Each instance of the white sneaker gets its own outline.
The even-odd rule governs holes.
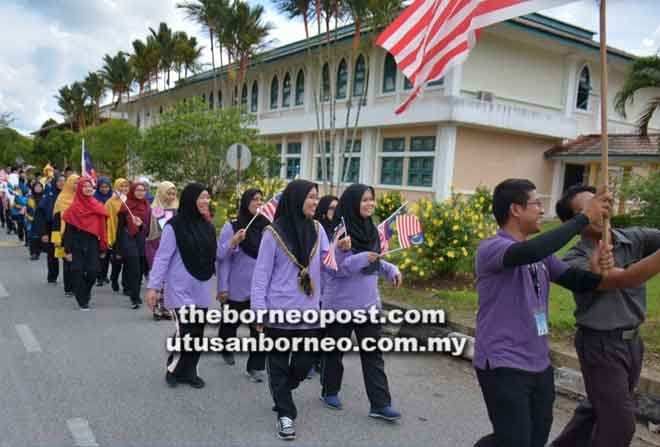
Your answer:
[[[293,440],[296,438],[295,427],[295,422],[290,418],[285,416],[279,418],[276,425],[278,438],[285,440]]]

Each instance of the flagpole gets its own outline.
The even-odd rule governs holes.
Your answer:
[[[406,201],[398,208],[386,219],[383,222],[386,222],[394,216],[409,203]],[[382,224],[382,222],[380,223]]]
[[[607,188],[609,182],[609,175],[608,126],[608,78],[607,55],[607,44],[606,33],[607,29],[606,0],[600,0],[600,54],[601,76],[600,94],[601,98],[601,161],[602,185]],[[608,246],[610,239],[610,219],[604,219],[603,242]]]
[[[403,250],[404,250],[408,247],[400,247],[386,252],[379,255],[379,257],[383,257],[389,254]]]
[[[260,206],[257,210],[257,211],[253,217],[249,222],[247,225],[244,229],[246,232],[247,230],[256,218],[260,215],[261,211],[261,207]]]

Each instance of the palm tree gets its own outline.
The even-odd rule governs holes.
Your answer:
[[[96,72],[89,72],[83,83],[83,87],[87,96],[92,100],[93,110],[93,117],[92,121],[95,126],[98,125],[100,117],[100,106],[101,100],[106,90],[106,86],[104,78]]]
[[[170,85],[170,72],[173,66],[174,50],[174,38],[172,30],[165,22],[161,22],[157,31],[152,28],[149,29],[153,37],[158,44],[160,60],[159,68],[163,71],[164,77],[164,81],[165,81],[168,89]]]
[[[194,1],[186,1],[177,4],[177,8],[183,9],[189,19],[195,21],[208,30],[209,35],[213,73],[213,91],[217,93],[217,87],[214,44],[214,35],[218,30],[217,26],[219,26],[220,18],[223,14],[223,10],[227,7],[227,0],[196,0]],[[222,47],[220,47],[221,66],[222,64]]]
[[[660,56],[654,55],[655,56],[641,57],[636,59],[633,64],[630,71],[627,76],[621,89],[617,94],[614,101],[615,108],[622,116],[626,117],[626,105],[634,103],[634,95],[644,88],[660,88]],[[647,102],[638,120],[637,124],[641,135],[646,136],[648,132],[649,125],[655,113],[660,107],[660,97],[654,97]]]
[[[128,61],[127,54],[120,50],[114,57],[107,54],[104,57],[104,64],[101,73],[113,94],[113,102],[117,96],[116,107],[121,100],[123,93],[127,93],[129,100],[131,85],[134,81],[134,74]]]
[[[200,70],[201,66],[199,62],[204,46],[198,46],[197,38],[191,35],[188,40],[185,50],[183,61],[184,72],[184,76],[187,77],[189,71],[194,73]]]
[[[135,39],[132,44],[134,53],[129,56],[129,63],[139,87],[139,95],[142,96],[144,92],[144,87],[146,83],[150,81],[155,74],[157,74],[159,62],[159,55],[157,46],[146,43],[139,39]]]
[[[70,123],[71,129],[73,129],[73,125],[75,116],[75,106],[73,100],[71,89],[67,84],[58,90],[58,95],[54,95],[60,110],[60,114],[64,117],[64,119]]]
[[[250,63],[260,51],[262,51],[269,42],[268,38],[269,34],[273,27],[270,23],[264,21],[264,15],[265,11],[262,5],[251,6],[245,2],[236,2],[231,13],[231,20],[226,28],[231,31],[231,40],[233,43],[231,49],[238,67],[237,86],[241,86]]]
[[[304,25],[306,39],[310,38],[309,32],[310,4],[310,0],[275,0],[275,4],[279,11],[287,15],[290,20],[298,17],[302,17]]]

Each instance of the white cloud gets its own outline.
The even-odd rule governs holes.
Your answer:
[[[176,8],[177,0],[61,0],[55,1],[33,0],[1,0],[0,5],[0,27],[3,37],[0,41],[0,109],[12,111],[18,119],[15,124],[23,133],[36,129],[50,116],[61,120],[53,97],[61,86],[84,78],[87,72],[101,68],[103,54],[129,50],[134,39],[146,37],[149,27],[157,28],[160,21],[168,23],[170,27],[198,37],[199,43],[206,47],[201,61],[210,65],[210,48],[208,36],[199,25],[186,19],[182,11]],[[609,38],[610,45],[639,54],[654,54],[660,46],[660,3],[656,0],[608,0],[610,33]],[[274,25],[273,45],[283,45],[304,38],[304,28],[301,20],[291,20],[277,13],[271,0],[248,0],[261,2],[266,8],[266,19]],[[585,0],[543,13],[597,32],[598,14],[595,0]]]

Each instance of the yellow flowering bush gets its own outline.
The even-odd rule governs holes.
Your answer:
[[[404,200],[403,195],[397,191],[390,192],[387,192],[377,197],[376,206],[374,213],[376,222],[379,223],[386,219],[401,206]]]
[[[419,246],[393,254],[391,258],[410,279],[425,279],[451,276],[460,270],[471,271],[477,246],[481,240],[493,235],[497,228],[491,212],[490,193],[486,188],[480,188],[475,195],[467,196],[452,192],[451,197],[442,202],[425,199],[421,199],[412,205],[409,212],[418,216],[424,231],[424,242]],[[397,247],[396,242],[392,242],[391,249]]]
[[[258,178],[245,182],[241,183],[240,190],[233,189],[227,194],[211,202],[214,210],[214,220],[217,227],[221,227],[225,223],[230,220],[235,218],[237,214],[240,197],[246,189],[255,188],[260,189],[263,193],[265,202],[283,189],[287,184],[286,180],[279,178]]]

